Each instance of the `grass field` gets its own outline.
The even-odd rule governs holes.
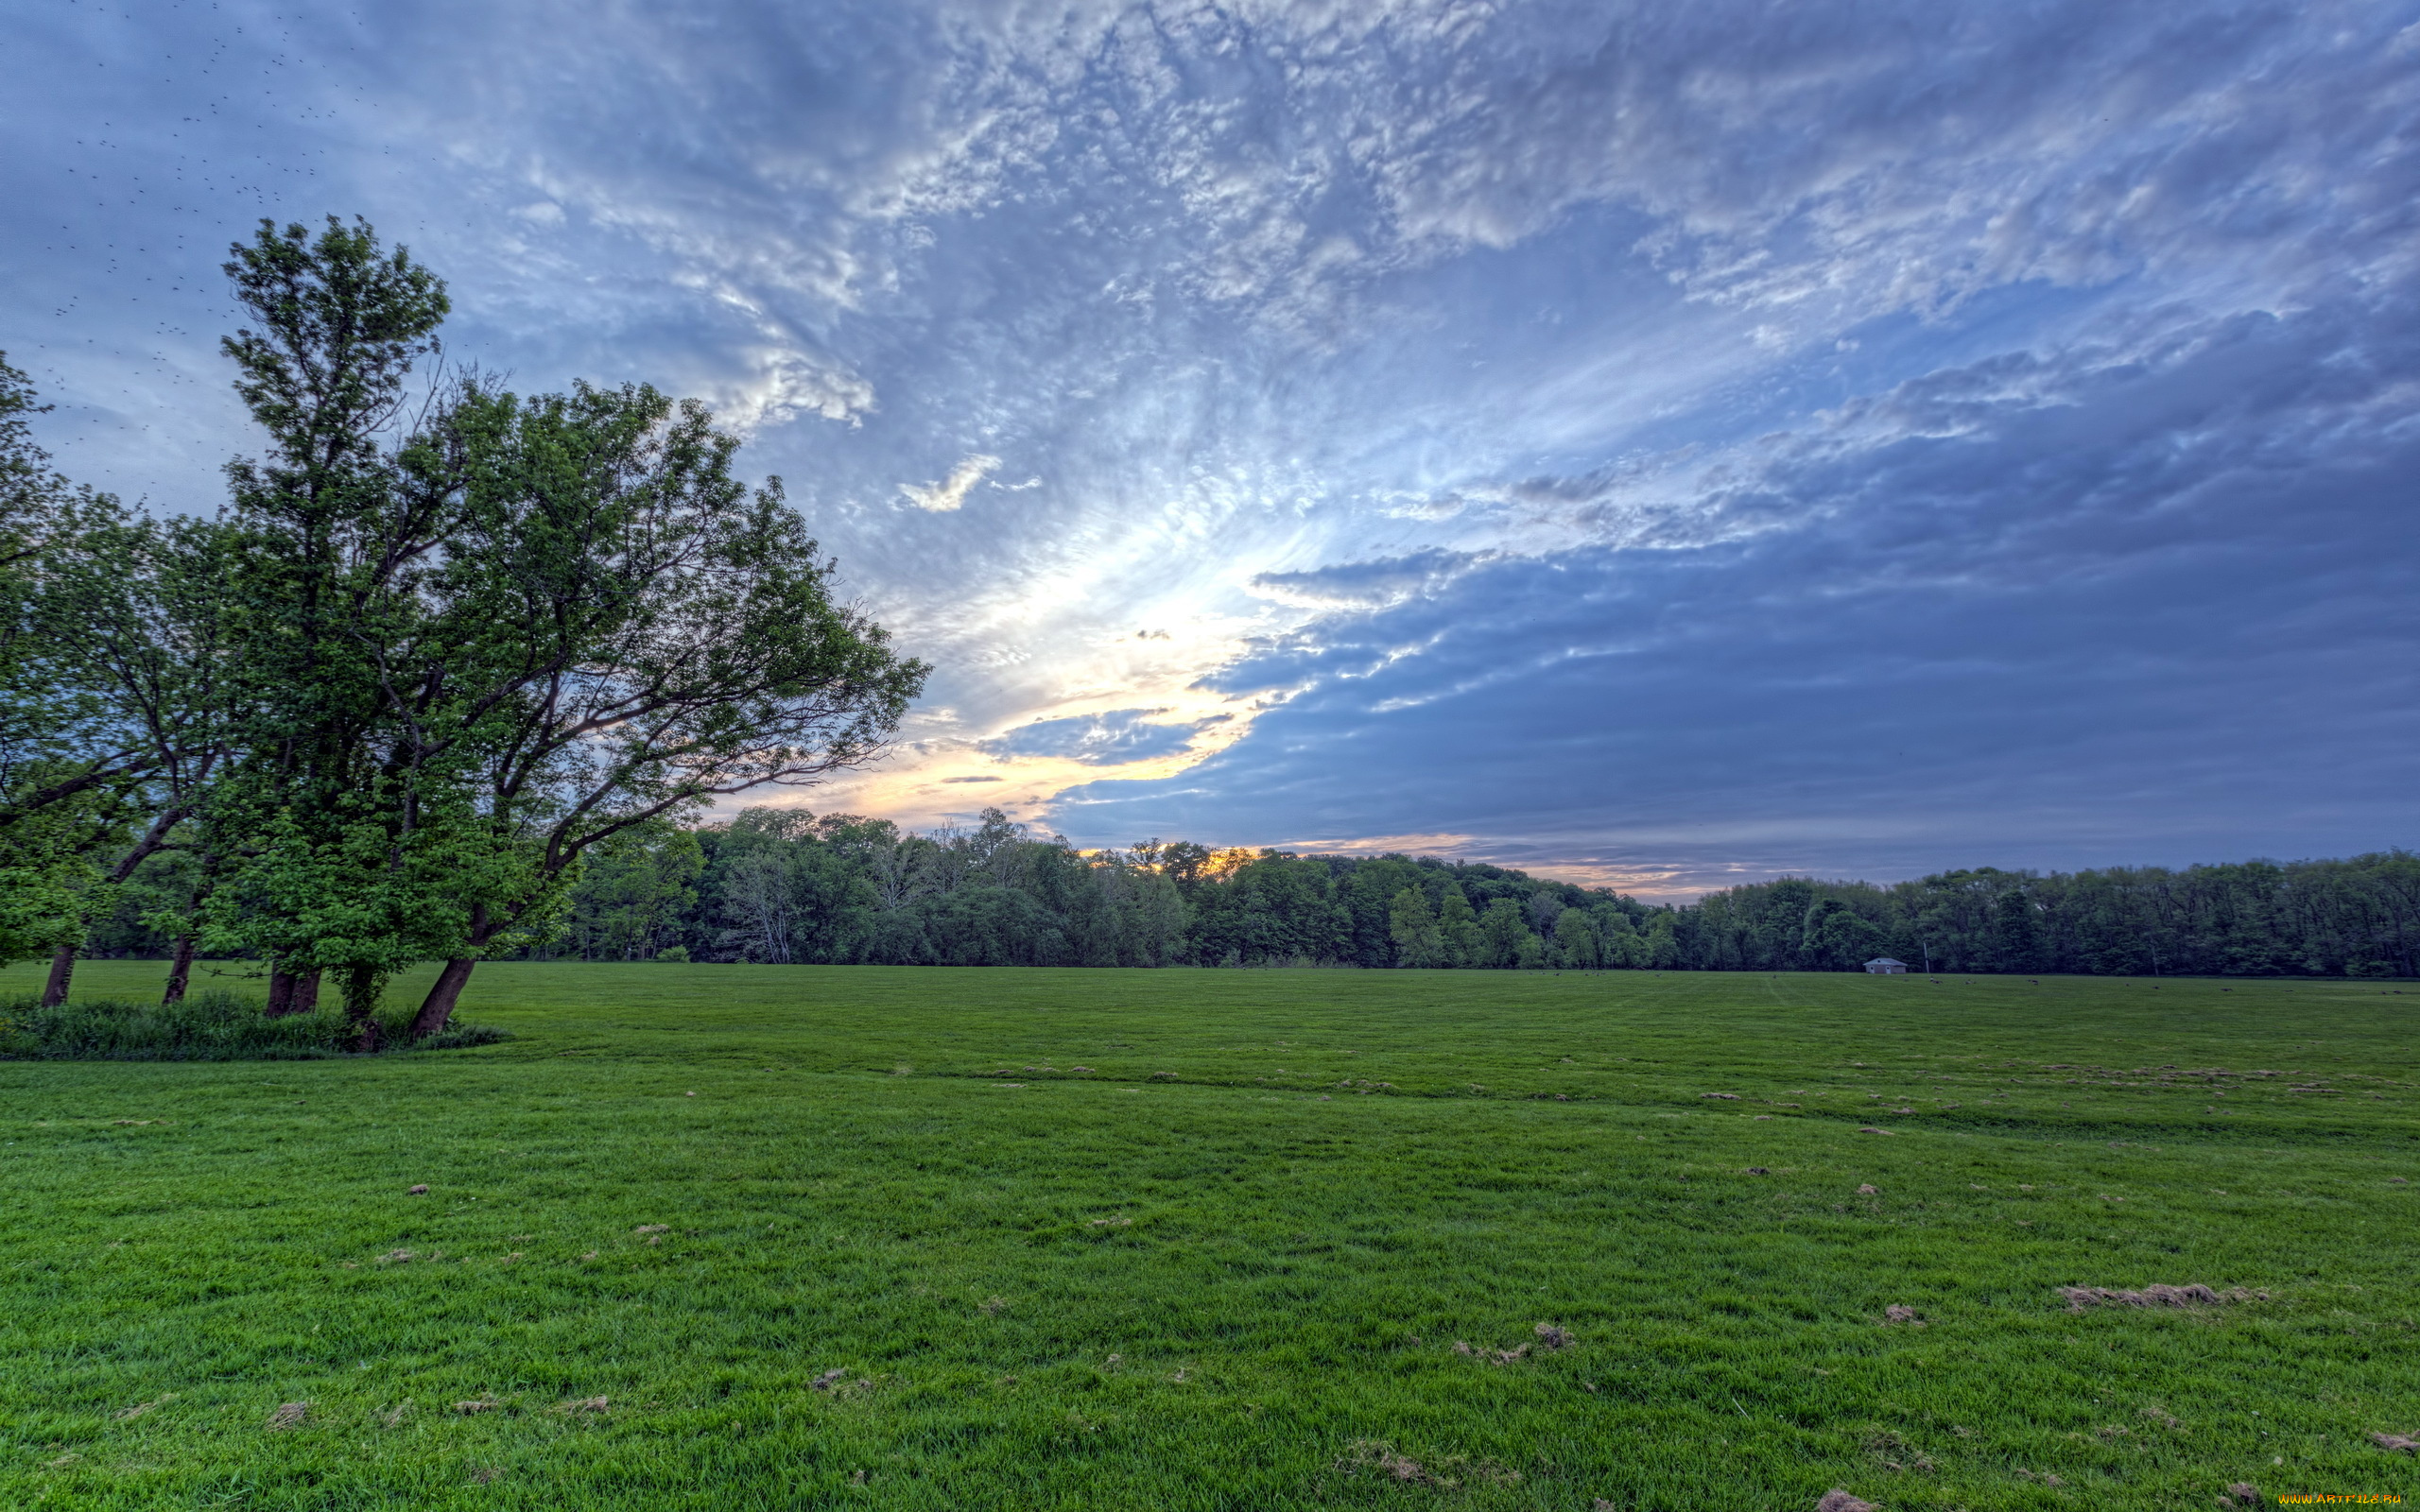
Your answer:
[[[1616,974],[1121,971],[508,965],[481,967],[463,1013],[516,1037],[487,1048],[361,1061],[0,1064],[7,1211],[0,1254],[0,1506],[101,1508],[1807,1508],[1836,1486],[1886,1508],[2210,1508],[2226,1489],[2420,1495],[2420,1467],[2370,1435],[2420,1434],[2415,1012],[2412,984]],[[2244,1289],[2215,1306],[2071,1309],[2060,1287]],[[156,991],[155,964],[91,963],[77,980],[93,996]]]

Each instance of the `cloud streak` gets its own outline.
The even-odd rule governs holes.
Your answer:
[[[998,457],[977,453],[961,459],[943,481],[924,486],[900,485],[899,493],[913,507],[930,512],[953,512],[962,507],[968,493],[1002,464]]]

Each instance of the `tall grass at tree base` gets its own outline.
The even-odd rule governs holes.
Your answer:
[[[75,1001],[45,1008],[34,997],[0,1002],[0,1059],[173,1061],[297,1060],[349,1056],[352,1032],[339,1010],[331,1005],[310,1013],[270,1018],[258,1004],[225,991],[198,993],[171,1005],[109,1000]],[[390,1051],[453,1049],[493,1043],[510,1037],[503,1031],[459,1023],[416,1041],[408,1038],[409,1011],[381,1015],[385,1041]]]

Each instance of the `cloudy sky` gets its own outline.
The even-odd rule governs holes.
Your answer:
[[[2420,841],[2420,0],[2374,3],[1389,0],[1140,5],[393,0],[375,6],[61,0],[21,12],[0,55],[0,345],[58,404],[43,435],[71,474],[170,510],[213,507],[224,457],[249,445],[215,341],[233,321],[217,264],[255,219],[362,214],[450,280],[450,349],[532,389],[636,379],[708,399],[809,514],[854,592],[939,672],[892,761],[808,802],[936,824],[993,802],[1093,846],[1145,837],[1460,854],[1663,896],[1789,870],[1889,879],[1961,864],[2048,867],[2335,854]]]

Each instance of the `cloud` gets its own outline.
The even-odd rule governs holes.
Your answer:
[[[858,426],[875,407],[875,393],[869,383],[841,367],[795,352],[767,350],[752,355],[752,372],[720,387],[716,416],[727,427],[745,435],[808,415]]]
[[[1250,588],[1258,595],[1281,603],[1316,610],[1385,608],[1441,588],[1485,559],[1482,555],[1432,549],[1399,558],[1340,564],[1308,571],[1259,573],[1250,579]]]
[[[1466,850],[1479,838],[1472,834],[1437,832],[1338,839],[1281,841],[1276,848],[1313,853],[1356,856],[1374,856],[1390,854],[1451,855]]]
[[[1392,834],[1427,829],[1481,837],[1463,853],[1678,893],[1784,870],[1898,876],[1970,864],[2060,866],[2360,851],[2420,839],[2420,594],[2404,493],[2420,450],[2407,404],[2420,370],[2420,320],[2382,325],[2315,313],[2190,322],[1915,378],[1737,454],[1703,508],[1715,517],[1745,501],[1767,527],[1703,544],[1588,547],[1480,563],[1438,593],[1323,620],[1229,674],[1286,681],[1298,690],[1240,743],[1174,781],[1094,783],[1070,795],[1079,831],[1297,833]]]
[[[1198,734],[1232,717],[1225,715],[1176,723],[1153,722],[1170,712],[1165,709],[1125,709],[1074,717],[1038,721],[979,745],[981,749],[996,757],[1058,757],[1092,765],[1119,765],[1172,755],[1184,751]]]
[[[999,457],[977,453],[963,458],[942,483],[919,486],[901,484],[899,493],[916,507],[932,512],[956,511],[961,507],[968,493],[991,472],[1002,465]]]

